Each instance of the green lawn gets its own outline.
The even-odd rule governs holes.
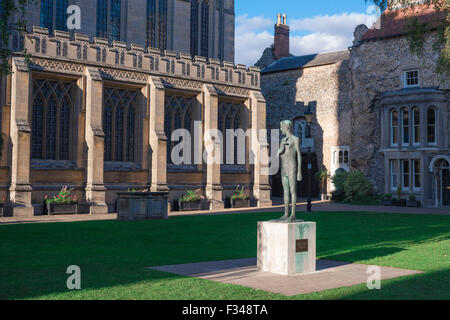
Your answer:
[[[256,214],[178,217],[163,221],[125,222],[112,221],[10,225],[0,225],[0,299],[289,299],[284,296],[237,286],[190,278],[144,269],[151,266],[256,257],[256,221],[277,218],[280,214]],[[349,213],[316,213],[310,216],[300,214],[299,218],[317,222],[317,254],[319,258],[396,267],[425,271],[424,274],[383,281],[382,290],[368,291],[366,284],[293,297],[295,299],[450,299],[450,216],[424,215],[409,215],[353,212]],[[69,265],[80,265],[82,273],[82,291],[69,291],[66,287],[66,270]]]

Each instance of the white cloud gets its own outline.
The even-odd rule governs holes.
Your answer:
[[[344,49],[350,46],[353,38],[340,35],[336,35],[324,33],[313,33],[305,36],[291,36],[290,41],[290,52],[294,55],[303,55],[335,50]]]
[[[236,62],[241,64],[252,65],[260,58],[265,48],[269,47],[273,42],[273,33],[269,33],[268,31],[264,31],[260,32],[236,32]]]
[[[349,34],[352,35],[356,26],[363,23],[368,24],[373,21],[374,21],[372,17],[366,14],[360,13],[342,13],[342,14],[318,16],[304,19],[292,19],[290,23],[291,31],[308,31],[316,33],[340,35],[348,36]]]
[[[274,25],[274,22],[270,19],[265,18],[262,16],[258,16],[250,18],[249,18],[247,14],[243,14],[245,15],[241,15],[236,18],[236,32],[245,32],[258,31],[263,30]]]
[[[292,19],[288,22],[291,28],[291,37],[290,39],[291,53],[295,55],[301,55],[333,50],[344,49],[351,45],[353,40],[353,32],[356,26],[363,23],[370,26],[376,19],[368,14],[358,13],[342,13],[342,14],[318,16],[304,19]],[[236,62],[248,65],[253,65],[261,56],[265,48],[269,47],[273,42],[273,26],[276,21],[261,16],[249,18],[247,14],[236,17]]]

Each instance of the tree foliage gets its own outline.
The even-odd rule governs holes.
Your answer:
[[[10,62],[11,50],[9,46],[10,37],[15,32],[22,33],[26,33],[26,22],[25,17],[26,7],[31,4],[36,4],[38,0],[0,0],[0,74],[11,74],[11,66]],[[24,53],[26,57],[29,57],[26,51]]]
[[[387,9],[395,9],[402,10],[406,20],[403,31],[408,35],[409,47],[411,52],[418,55],[424,54],[425,35],[431,31],[437,31],[437,38],[433,44],[433,49],[439,56],[436,71],[440,74],[446,76],[450,76],[450,48],[449,44],[450,36],[450,16],[449,12],[450,4],[450,0],[365,0],[366,3],[372,3],[379,7],[380,11],[383,12]],[[418,19],[417,15],[424,6],[433,7],[436,11],[436,15],[437,19],[426,21],[422,21]],[[423,6],[416,6],[413,4],[420,4]]]

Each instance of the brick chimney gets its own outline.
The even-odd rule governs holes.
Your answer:
[[[290,46],[289,42],[290,34],[290,29],[287,23],[287,18],[286,14],[277,14],[277,22],[275,26],[274,52],[274,56],[277,60],[283,57],[290,57]]]

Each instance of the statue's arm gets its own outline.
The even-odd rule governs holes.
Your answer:
[[[298,181],[302,181],[302,159],[300,145],[300,139],[297,139],[296,144],[295,143],[296,147],[297,158],[298,170],[297,179]]]
[[[281,141],[280,146],[278,152],[278,156],[279,156],[285,152],[285,139],[284,137]]]

